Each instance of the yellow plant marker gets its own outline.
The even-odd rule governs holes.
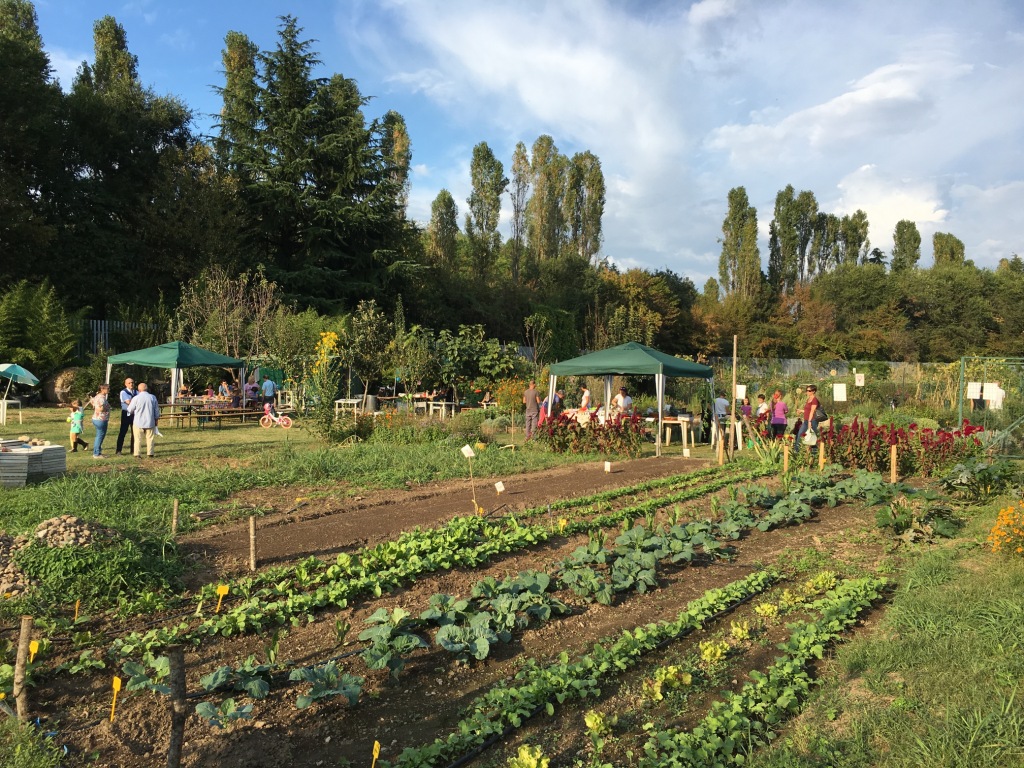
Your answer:
[[[114,722],[117,698],[117,695],[121,688],[122,681],[120,677],[114,676],[112,681],[113,693],[112,704],[110,718],[110,723]]]
[[[228,586],[226,584],[222,584],[217,586],[218,602],[214,613],[219,613],[221,606],[223,598],[228,594],[229,590]]]
[[[79,616],[80,604],[80,599],[76,601],[75,605],[74,620],[77,622]]]
[[[563,533],[569,521],[565,518],[559,518],[559,533]]]
[[[379,756],[380,752],[380,742],[375,740],[373,747],[373,761],[370,768],[375,768],[375,763]]]
[[[476,512],[478,516],[484,516],[486,513],[485,509],[481,506],[477,505],[476,508]]]
[[[29,663],[32,663],[39,649],[39,640],[32,640],[29,644]]]

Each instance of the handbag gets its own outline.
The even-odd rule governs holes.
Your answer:
[[[812,431],[808,430],[805,434],[802,441],[803,445],[812,446],[816,445],[818,439],[816,434]]]
[[[816,422],[828,420],[829,416],[821,405],[818,405],[815,410],[812,416],[812,420]]]

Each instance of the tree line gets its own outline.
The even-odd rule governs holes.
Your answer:
[[[469,197],[463,202],[441,189],[432,203],[429,223],[412,222],[406,214],[413,143],[403,116],[393,110],[372,118],[356,81],[339,74],[322,77],[316,52],[294,16],[282,17],[274,46],[263,51],[241,31],[227,31],[222,56],[221,108],[212,137],[198,135],[189,105],[141,83],[124,28],[110,15],[95,22],[93,58],[82,64],[66,93],[55,82],[30,0],[0,0],[0,278],[10,286],[26,281],[57,303],[66,316],[128,320],[170,335],[192,325],[230,324],[239,302],[196,303],[209,285],[246,283],[256,293],[245,301],[258,304],[271,289],[283,317],[334,319],[344,328],[370,303],[389,319],[399,310],[410,327],[457,335],[462,327],[482,328],[487,337],[533,347],[540,363],[635,339],[670,352],[703,357],[729,352],[733,333],[740,334],[744,355],[942,361],[966,352],[1008,353],[1019,347],[1024,269],[1014,256],[994,270],[978,269],[967,259],[963,243],[947,232],[934,236],[935,267],[920,268],[920,236],[913,221],[899,222],[891,255],[869,245],[867,216],[861,211],[842,217],[820,211],[813,193],[787,187],[777,196],[764,271],[757,239],[757,215],[741,186],[728,193],[719,275],[699,291],[689,278],[669,270],[619,269],[602,253],[605,182],[599,157],[588,151],[565,155],[550,135],[518,143],[506,165],[484,141],[472,148]],[[253,340],[250,348],[222,349],[232,354],[264,354]],[[498,227],[502,209],[510,213],[507,238]]]

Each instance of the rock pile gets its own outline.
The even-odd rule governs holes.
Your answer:
[[[119,534],[112,529],[85,521],[72,515],[63,515],[42,522],[37,527],[32,536],[24,535],[12,536],[0,531],[0,597],[7,594],[14,595],[21,593],[30,586],[30,582],[14,563],[14,554],[19,550],[29,545],[33,539],[39,540],[49,547],[62,547],[71,546],[86,547],[98,542],[110,542],[119,538]]]

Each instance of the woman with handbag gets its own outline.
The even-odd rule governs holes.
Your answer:
[[[817,391],[816,385],[812,384],[807,387],[807,399],[803,409],[803,422],[794,449],[794,453],[798,453],[802,444],[806,443],[810,448],[813,456],[817,454],[818,426],[819,420],[825,418],[824,411],[821,407],[816,395]]]

